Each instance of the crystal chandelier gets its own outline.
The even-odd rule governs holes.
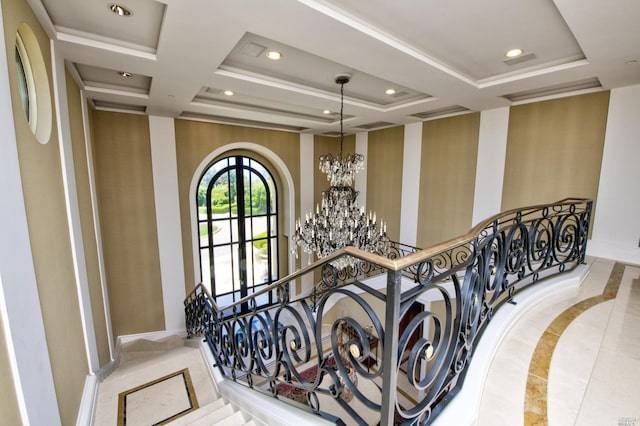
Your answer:
[[[307,212],[303,223],[299,218],[296,222],[296,231],[292,238],[306,253],[314,254],[321,259],[346,246],[352,246],[362,250],[385,256],[389,253],[390,241],[386,234],[386,223],[377,221],[376,214],[372,212],[366,213],[364,207],[359,207],[357,200],[358,192],[353,187],[356,173],[364,169],[364,156],[356,153],[343,156],[342,151],[344,139],[343,124],[344,86],[350,79],[350,75],[342,74],[336,77],[336,83],[340,84],[341,96],[340,123],[340,150],[337,156],[329,154],[320,156],[319,169],[326,174],[331,187],[322,192],[322,202],[316,206],[315,212]],[[359,260],[350,256],[343,256],[330,263],[339,270],[349,266],[354,266]]]

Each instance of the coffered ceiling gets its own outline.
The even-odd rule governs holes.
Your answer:
[[[352,132],[407,123],[469,111],[479,111],[562,94],[573,94],[640,84],[640,3],[636,0],[455,0],[121,0],[120,4],[132,12],[131,16],[118,16],[109,9],[116,0],[28,0],[54,42],[55,47],[95,108],[323,134],[339,131],[339,87],[334,81],[337,74],[349,73],[352,79],[345,87],[345,131]],[[507,60],[504,52],[517,47],[524,50],[523,56]],[[281,60],[270,60],[265,53],[274,50],[283,54]],[[385,94],[386,89],[395,89],[395,94]],[[132,73],[124,78],[119,72]]]

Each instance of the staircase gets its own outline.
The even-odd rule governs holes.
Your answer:
[[[117,368],[99,384],[93,426],[114,425],[140,425],[153,424],[169,420],[166,424],[202,426],[218,425],[233,426],[255,426],[264,424],[253,419],[250,414],[231,403],[220,395],[216,388],[210,371],[202,355],[199,342],[173,335],[158,340],[140,339],[122,344]]]
[[[169,423],[171,425],[177,425],[207,426],[214,425],[237,426],[257,426],[253,419],[247,421],[247,415],[241,411],[235,411],[231,404],[227,402],[221,397],[215,401],[197,410],[175,420]]]

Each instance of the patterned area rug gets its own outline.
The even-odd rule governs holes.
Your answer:
[[[278,396],[286,398],[302,404],[307,405],[307,391],[302,387],[297,387],[294,383],[298,382],[294,376],[291,380],[292,384],[287,384],[281,383],[277,385],[277,392]],[[300,375],[303,380],[307,382],[312,382],[316,380],[318,373],[318,365],[315,365],[303,371]],[[345,388],[342,395],[342,399],[348,402],[353,398],[352,392],[347,388]],[[329,357],[326,362],[326,367],[331,368],[337,371],[336,363],[334,357]]]

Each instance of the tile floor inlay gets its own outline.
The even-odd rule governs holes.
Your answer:
[[[198,403],[188,368],[186,368],[120,393],[118,397],[118,426],[149,424],[156,425],[163,425],[198,408]]]
[[[615,298],[617,295],[626,265],[616,262],[612,270],[602,294],[588,298],[577,303],[565,310],[552,321],[541,337],[535,349],[530,362],[525,394],[524,417],[525,426],[534,425],[548,425],[547,408],[547,398],[549,371],[552,355],[561,335],[572,322],[581,314],[594,306]]]

